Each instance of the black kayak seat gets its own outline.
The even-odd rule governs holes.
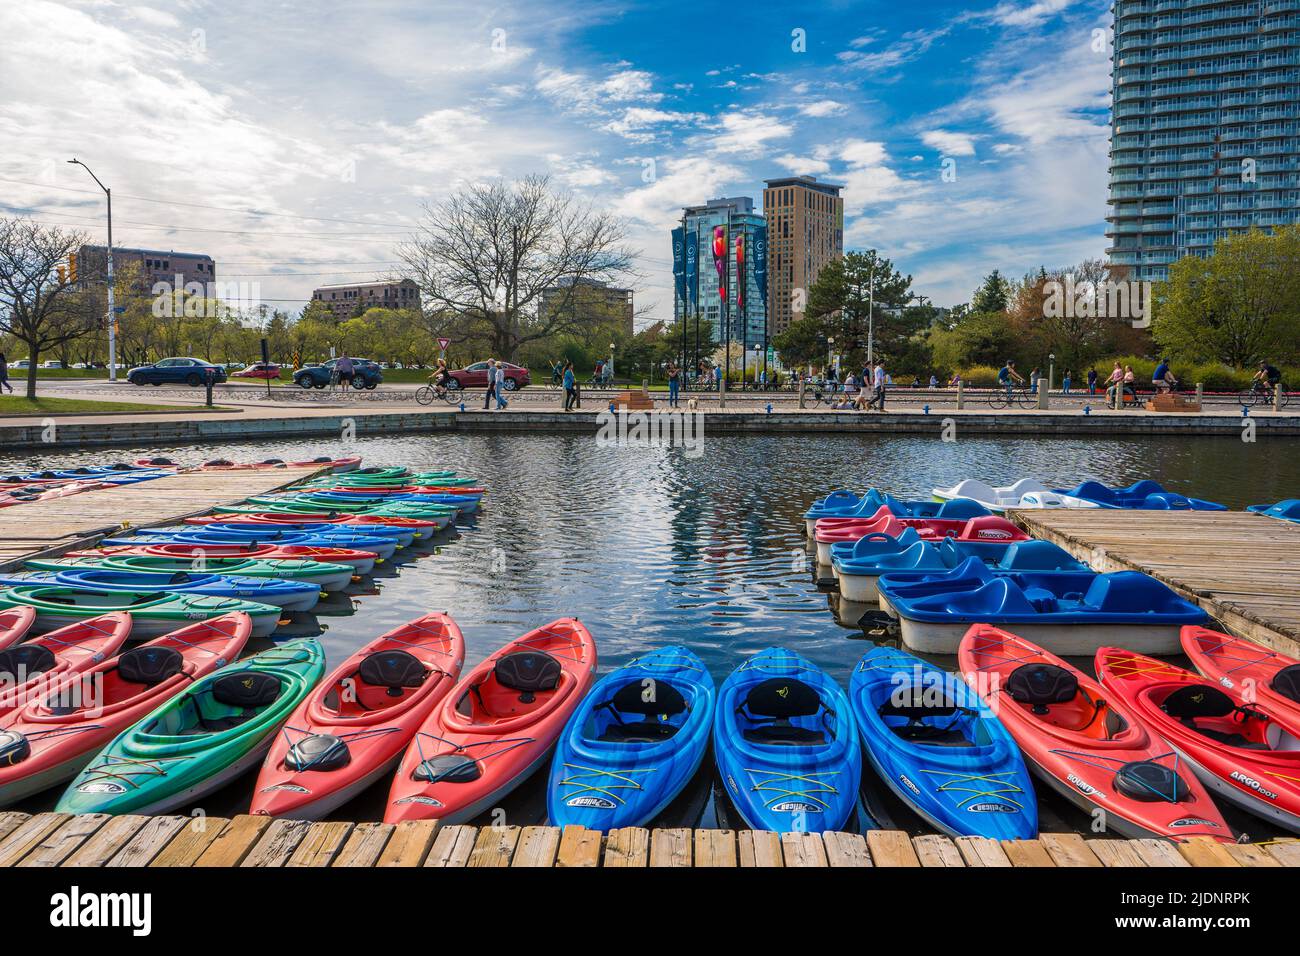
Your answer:
[[[1050,705],[1069,702],[1075,698],[1079,691],[1079,683],[1076,674],[1060,666],[1044,663],[1032,663],[1019,666],[1008,676],[1005,686],[1006,692],[1015,702],[1030,705],[1034,714],[1043,715],[1048,714]]]
[[[907,722],[900,725],[891,725],[890,729],[901,739],[933,746],[956,747],[971,746],[972,743],[958,725],[959,715],[968,712],[945,695],[936,701],[930,688],[912,687],[890,695],[877,711],[882,718],[902,718]],[[927,723],[926,719],[947,721],[947,723]],[[910,697],[905,690],[911,690]]]
[[[404,688],[417,688],[427,679],[428,671],[423,663],[412,653],[399,649],[374,652],[363,659],[358,669],[358,675],[363,682],[372,686],[386,688],[389,696],[400,697]]]
[[[757,723],[743,730],[744,739],[757,743],[791,746],[820,744],[826,742],[826,735],[821,729],[802,727],[792,724],[792,718],[814,716],[823,709],[821,696],[813,687],[801,681],[790,678],[770,678],[753,686],[739,709]]]
[[[596,709],[607,709],[616,720],[602,732],[599,739],[612,742],[637,743],[655,743],[669,739],[678,732],[679,726],[667,721],[689,710],[689,705],[679,690],[667,681],[649,679],[645,681],[635,680],[625,684],[607,700],[598,705]],[[631,722],[622,720],[622,714],[640,715],[643,720]]]
[[[1251,708],[1239,706],[1228,694],[1215,686],[1196,684],[1182,687],[1168,695],[1160,706],[1165,713],[1179,720],[1183,725],[1227,746],[1252,750],[1270,750],[1267,744],[1251,740],[1242,734],[1232,731],[1223,731],[1198,725],[1197,720],[1203,718],[1222,718],[1237,713],[1248,719],[1263,719],[1263,715]]]
[[[519,691],[519,700],[523,703],[532,703],[536,698],[536,693],[553,690],[558,686],[562,671],[559,661],[545,652],[532,650],[519,650],[502,656],[495,664],[493,673],[498,684],[509,689]]]
[[[123,680],[152,687],[183,671],[185,657],[175,648],[140,646],[122,653],[117,660],[117,668],[120,676]]]
[[[342,768],[350,763],[350,751],[346,742],[336,736],[327,734],[312,734],[299,739],[290,746],[284,761],[287,768],[296,771],[318,771],[323,772]]]
[[[201,732],[211,732],[228,730],[253,718],[262,709],[274,702],[281,693],[282,684],[279,678],[272,674],[249,670],[244,670],[219,677],[212,682],[209,689],[215,701],[228,707],[236,708],[236,712],[217,716],[200,716]]]
[[[37,675],[53,669],[57,664],[57,659],[48,647],[38,644],[21,644],[0,651],[0,678],[17,683],[24,682]]]
[[[1283,668],[1276,672],[1270,682],[1271,688],[1280,695],[1292,701],[1300,702],[1300,662]]]

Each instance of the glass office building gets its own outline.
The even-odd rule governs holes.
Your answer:
[[[1255,226],[1263,228],[1300,223],[1300,0],[1117,0],[1114,4],[1113,100],[1110,177],[1109,262],[1129,267],[1132,280],[1162,280],[1171,262],[1186,255],[1208,256],[1220,237]]]
[[[757,273],[755,252],[756,240],[766,224],[765,215],[754,211],[752,197],[710,199],[705,205],[689,207],[684,210],[686,234],[694,237],[698,256],[686,302],[682,301],[679,288],[674,297],[674,316],[679,320],[686,315],[688,327],[696,314],[712,323],[715,342],[722,343],[726,337],[720,277],[713,258],[712,245],[715,226],[727,227],[729,238],[729,254],[727,258],[728,307],[726,311],[730,326],[730,337],[733,342],[747,344],[750,349],[766,345],[766,289],[761,286]],[[742,234],[747,252],[743,266],[744,292],[742,309],[737,306],[737,286],[736,237]]]

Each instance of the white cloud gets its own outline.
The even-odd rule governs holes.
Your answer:
[[[861,52],[858,41],[868,39],[860,37],[850,43],[855,48],[837,53],[837,58],[848,66],[874,75],[893,70],[923,55],[940,39],[949,34],[949,26],[930,30],[917,30],[906,33],[898,40],[878,52]]]
[[[816,118],[830,117],[846,112],[848,107],[843,103],[829,99],[823,99],[800,105],[798,109],[804,115]]]
[[[974,135],[966,133],[955,132],[939,129],[922,132],[921,139],[925,144],[947,156],[975,156]]]
[[[829,173],[831,166],[826,160],[812,157],[802,157],[787,153],[783,155],[775,157],[773,161],[794,175],[823,175]]]
[[[769,115],[758,113],[729,113],[723,115],[717,127],[718,131],[710,136],[694,138],[687,143],[691,147],[703,146],[716,153],[754,157],[758,156],[770,141],[787,138],[794,132],[793,127]]]
[[[649,142],[655,138],[653,132],[646,132],[651,127],[697,123],[707,118],[702,114],[672,111],[646,107],[632,107],[625,109],[621,117],[606,124],[603,129],[616,134],[634,142]]]

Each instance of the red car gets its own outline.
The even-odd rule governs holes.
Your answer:
[[[448,388],[487,388],[487,361],[472,364],[463,370],[454,370],[449,372],[450,379]],[[506,362],[498,362],[498,365],[505,369],[502,386],[507,392],[530,385],[530,373],[527,368]]]
[[[280,376],[281,365],[273,363],[263,363],[259,362],[231,374],[234,377],[277,380]]]

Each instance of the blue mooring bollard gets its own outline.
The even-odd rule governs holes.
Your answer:
[[[923,406],[923,412],[926,416],[930,414],[930,407],[927,403],[927,405]]]
[[[1242,409],[1242,418],[1249,418],[1249,407],[1243,404]]]
[[[608,407],[610,413],[615,413],[616,409],[615,403],[611,402]]]
[[[766,412],[769,416],[772,412],[773,407],[771,403],[766,404]]]
[[[1089,416],[1091,412],[1091,405],[1085,405],[1083,409],[1085,416]]]
[[[467,409],[466,408],[464,401],[459,404],[459,409],[462,413],[463,412]]]

